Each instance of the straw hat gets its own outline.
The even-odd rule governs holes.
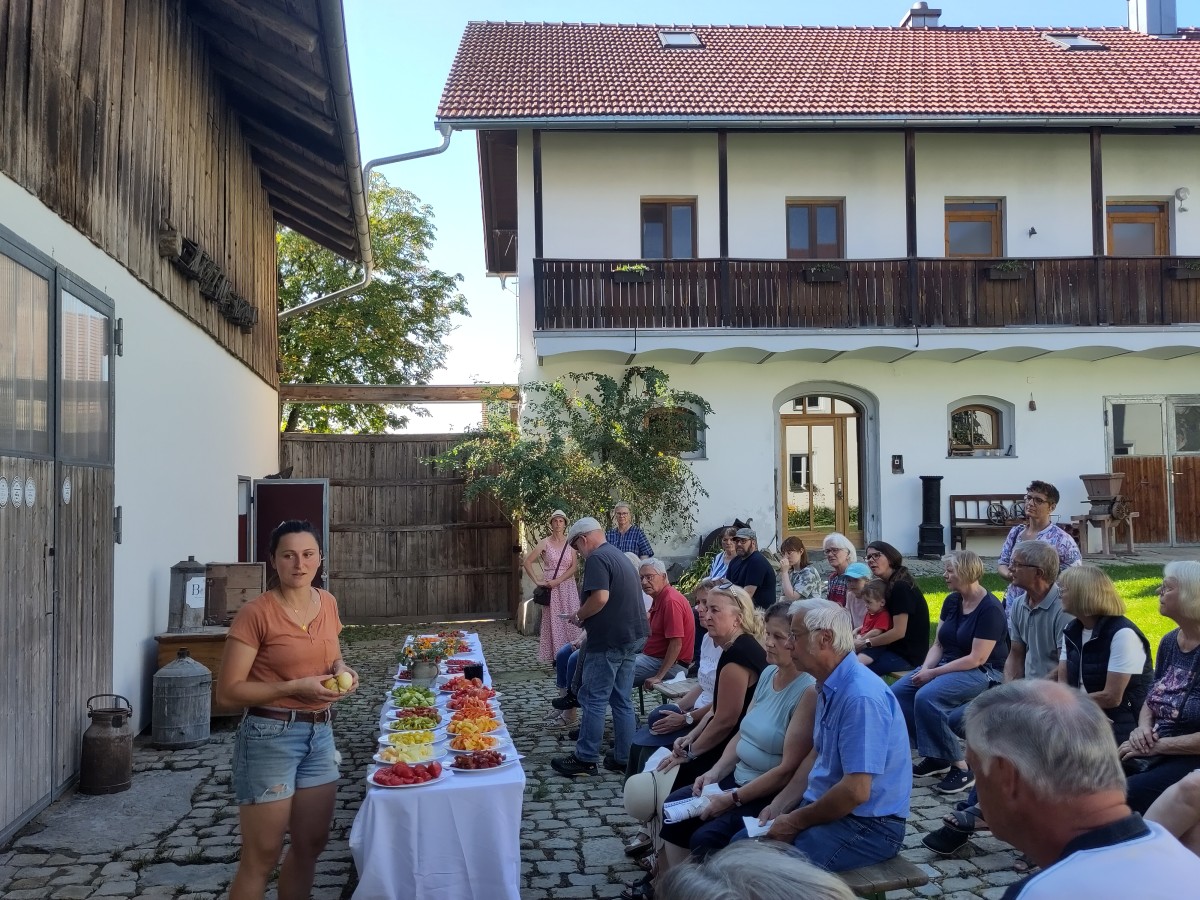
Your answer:
[[[654,769],[631,776],[626,782],[624,788],[624,808],[631,817],[640,822],[647,822],[655,818],[660,814],[663,804],[671,792],[678,770],[661,771]]]
[[[555,509],[546,521],[551,522],[556,518],[561,518],[565,524],[569,523],[569,520],[564,511],[560,509]]]

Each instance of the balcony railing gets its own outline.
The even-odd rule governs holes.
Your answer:
[[[1082,257],[1025,259],[1018,262],[992,259],[792,260],[713,259],[644,261],[645,271],[614,271],[637,261],[535,259],[535,328],[540,329],[670,328],[761,328],[816,329],[889,328],[1002,328],[1006,326],[1162,326],[1175,323],[1200,323],[1200,272],[1195,261],[1173,257]]]

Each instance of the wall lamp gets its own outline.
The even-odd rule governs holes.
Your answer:
[[[1175,192],[1175,196],[1179,202],[1179,205],[1177,209],[1178,212],[1186,212],[1187,208],[1183,205],[1185,200],[1190,196],[1190,190],[1186,187],[1179,187]]]
[[[1032,238],[1038,234],[1038,233],[1035,227],[1030,227],[1028,231],[1028,236]]]

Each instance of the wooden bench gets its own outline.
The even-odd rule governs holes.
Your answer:
[[[1006,535],[1012,527],[1024,523],[1024,494],[977,494],[973,495],[953,495],[949,496],[950,518],[950,549],[966,548],[966,536],[967,532]]]
[[[893,859],[873,865],[838,873],[839,877],[846,883],[857,896],[877,900],[885,900],[888,891],[917,888],[928,883],[929,877],[924,871],[898,854]]]

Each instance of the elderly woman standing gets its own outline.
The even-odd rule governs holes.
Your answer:
[[[540,662],[554,662],[556,651],[566,644],[573,644],[581,637],[580,629],[569,622],[568,618],[579,609],[580,603],[575,577],[578,561],[577,553],[566,542],[567,519],[563,510],[553,510],[549,522],[551,533],[540,540],[524,559],[522,564],[525,572],[539,587],[551,588],[551,599],[542,616],[538,656]],[[540,558],[542,577],[536,576],[532,566]]]
[[[1057,681],[1082,690],[1102,709],[1111,721],[1117,744],[1124,742],[1135,727],[1153,678],[1148,640],[1134,622],[1125,617],[1125,605],[1108,575],[1096,566],[1083,565],[1062,571],[1058,581],[1063,611],[1075,617],[1062,633]]]
[[[929,615],[928,606],[924,596],[903,563],[903,559],[896,547],[878,540],[869,544],[866,553],[867,564],[874,576],[886,581],[886,608],[892,620],[892,629],[873,638],[856,639],[855,647],[861,661],[878,674],[883,675],[921,667],[929,651]]]
[[[1181,561],[1166,564],[1160,590],[1160,613],[1176,622],[1178,627],[1165,635],[1159,645],[1155,668],[1155,679],[1140,713],[1138,725],[1118,750],[1128,770],[1136,772],[1128,778],[1128,803],[1137,812],[1144,812],[1169,787],[1200,766],[1200,562]]]
[[[827,598],[841,606],[846,607],[847,581],[846,570],[857,561],[857,552],[853,544],[841,533],[833,532],[825,537],[822,544],[824,557],[831,569],[831,574],[828,579]]]
[[[1009,584],[1003,599],[1005,608],[1010,617],[1014,603],[1023,599],[1025,591],[1014,582],[1012,558],[1016,544],[1023,541],[1038,541],[1051,545],[1059,555],[1060,571],[1081,564],[1082,560],[1078,545],[1071,536],[1050,520],[1061,496],[1055,486],[1047,482],[1035,480],[1027,487],[1023,502],[1026,516],[1026,523],[1012,528],[1003,545],[998,560],[997,571]]]
[[[1002,680],[1004,663],[1007,656],[1006,619],[1000,601],[980,584],[984,571],[980,558],[970,550],[956,550],[943,557],[944,579],[951,592],[944,601],[937,636],[922,665],[891,686],[909,729],[910,738],[924,759],[913,767],[914,777],[945,775],[934,788],[941,793],[955,793],[970,788],[974,783],[959,742],[949,723],[951,713]]]

